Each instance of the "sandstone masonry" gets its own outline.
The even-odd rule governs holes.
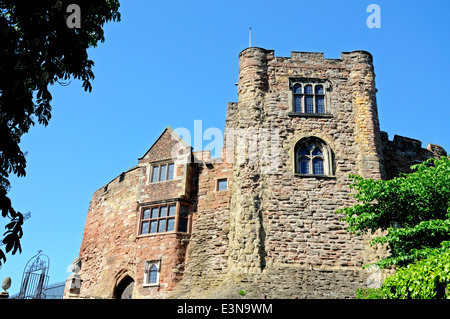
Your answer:
[[[425,150],[417,140],[396,136],[390,141],[387,134],[379,129],[374,70],[370,53],[364,51],[342,52],[340,59],[325,59],[322,53],[292,52],[290,57],[276,57],[273,50],[251,47],[242,51],[239,56],[238,102],[228,103],[225,124],[225,142],[221,157],[213,160],[208,151],[194,152],[169,126],[135,166],[95,192],[91,201],[80,252],[82,285],[79,298],[117,298],[130,296],[136,298],[235,298],[242,288],[250,298],[260,298],[263,294],[270,298],[352,298],[356,288],[378,284],[386,274],[377,270],[363,271],[362,265],[379,257],[386,251],[368,246],[368,239],[347,233],[345,224],[335,212],[340,208],[355,204],[349,194],[350,174],[379,179],[393,178],[401,172],[408,172],[411,165],[433,157],[445,156],[446,152],[438,145],[429,144]]]

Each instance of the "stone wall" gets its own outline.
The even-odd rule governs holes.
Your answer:
[[[153,161],[158,161],[171,159],[170,152],[175,145],[169,131],[166,130],[159,139],[144,157],[140,159],[139,165],[122,174],[106,185],[95,192],[90,203],[79,256],[82,262],[82,268],[80,274],[83,281],[80,293],[80,298],[113,298],[117,297],[116,289],[122,281],[130,277],[134,281],[133,298],[158,298],[166,296],[168,292],[172,291],[183,275],[187,247],[190,235],[183,233],[169,233],[140,235],[139,229],[142,206],[151,203],[167,202],[176,203],[181,200],[190,200],[191,192],[190,182],[192,179],[190,166],[186,163],[176,164],[175,180],[151,184],[148,183],[148,169]],[[145,285],[145,264],[149,261],[154,261],[160,264],[158,286]]]
[[[173,297],[191,297],[204,298],[209,296],[209,290],[213,289],[223,282],[223,275],[227,273],[228,249],[229,245],[230,209],[231,188],[233,184],[232,178],[232,164],[225,161],[223,157],[218,159],[210,160],[210,155],[202,157],[204,161],[198,164],[198,190],[196,206],[198,210],[194,215],[192,232],[187,254],[186,263],[186,268],[183,281],[177,286]],[[219,191],[217,188],[217,179],[228,179],[228,189]],[[199,157],[200,153],[195,155]]]
[[[395,135],[392,141],[390,141],[386,132],[381,132],[384,162],[387,178],[390,179],[395,177],[402,173],[407,173],[411,172],[411,166],[423,162],[432,157],[435,158],[439,158],[447,155],[446,151],[439,145],[429,143],[426,148],[422,148],[422,142],[418,140],[401,136]]]

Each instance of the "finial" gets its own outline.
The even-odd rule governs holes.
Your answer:
[[[251,47],[251,28],[250,26],[249,33],[249,47]]]
[[[72,263],[71,269],[72,271],[73,272],[78,274],[80,272],[81,268],[81,259],[78,257],[76,257]]]
[[[4,291],[3,290],[0,294],[0,299],[2,298],[4,299],[9,298],[9,293],[5,290],[8,290],[11,286],[11,282],[12,282],[10,277],[9,276],[5,278],[2,283],[2,286],[1,286]]]

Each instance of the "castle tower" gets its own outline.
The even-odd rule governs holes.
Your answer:
[[[376,99],[375,76],[372,55],[365,51],[354,51],[349,53],[342,53],[341,59],[351,63],[350,78],[350,82],[352,89],[352,103],[354,108],[355,118],[355,140],[358,149],[357,158],[359,169],[359,174],[367,178],[385,178],[385,174],[382,165],[383,159],[377,105]]]
[[[273,58],[273,51],[252,47],[241,52],[239,56],[239,75],[237,113],[235,117],[235,121],[227,135],[232,135],[234,145],[233,182],[230,212],[230,243],[229,266],[231,271],[250,273],[260,273],[265,265],[265,255],[264,244],[265,238],[262,218],[262,205],[266,197],[267,190],[264,186],[265,175],[261,172],[266,163],[261,148],[261,133],[267,126],[265,119],[265,112],[266,94],[269,87],[267,73],[267,61]]]
[[[233,128],[234,142],[233,185],[231,196],[228,264],[230,273],[245,275],[258,274],[270,282],[275,274],[279,278],[311,278],[311,286],[317,285],[310,271],[317,269],[327,272],[328,280],[341,286],[350,277],[360,283],[365,281],[365,274],[359,270],[367,257],[363,254],[365,243],[361,238],[352,238],[346,231],[346,226],[335,213],[338,208],[353,204],[348,197],[349,174],[358,174],[366,177],[383,178],[382,153],[376,101],[375,76],[370,53],[363,51],[343,52],[340,59],[325,59],[323,53],[305,52],[292,52],[290,57],[275,57],[273,50],[251,47],[242,51],[239,56],[238,100],[232,122],[227,120],[227,128]],[[265,143],[268,136],[270,141]]]

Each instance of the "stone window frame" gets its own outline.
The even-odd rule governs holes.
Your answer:
[[[137,236],[140,237],[156,236],[160,235],[173,234],[177,233],[182,234],[190,234],[191,230],[191,222],[192,208],[191,204],[178,201],[167,201],[169,202],[148,204],[142,205],[139,209],[139,219],[137,231]],[[165,229],[167,229],[168,221],[170,219],[174,219],[174,230],[168,231],[158,231],[160,226],[159,221],[165,219],[166,221]],[[180,220],[182,219],[186,220],[186,231],[180,231]],[[173,217],[168,215],[170,206],[175,206],[175,214]],[[181,206],[187,207],[187,217],[181,216]],[[158,208],[158,217],[152,218],[151,212],[153,208]],[[159,216],[161,212],[161,207],[167,207],[167,212],[166,216]],[[142,233],[143,225],[146,221],[148,224],[148,233]],[[150,232],[151,228],[151,222],[153,222],[156,221],[156,232]],[[149,218],[144,218],[144,214],[146,210],[149,210]]]
[[[173,161],[169,160],[170,161],[165,161],[154,163],[150,163],[149,166],[149,171],[148,182],[152,184],[166,182],[171,181],[175,179],[175,168],[176,170],[175,164]],[[162,165],[166,167],[165,179],[161,181],[161,169]],[[153,177],[154,171],[157,166],[158,168],[158,174],[157,181],[153,181]],[[169,179],[169,165],[173,165],[173,172],[172,177],[173,178]]]
[[[160,276],[161,264],[161,260],[150,260],[145,262],[144,271],[144,278],[143,287],[158,287],[160,284]],[[150,278],[150,272],[153,266],[155,266],[157,270],[157,274],[156,281],[155,283],[150,283],[148,282]]]
[[[288,92],[289,110],[288,115],[292,117],[298,116],[303,117],[313,117],[326,118],[333,117],[331,103],[331,98],[330,94],[331,88],[331,83],[328,79],[310,78],[300,78],[297,77],[293,78],[289,78],[289,88]],[[324,94],[320,94],[324,96],[324,105],[325,113],[315,113],[297,112],[295,111],[294,96],[293,89],[296,84],[300,84],[303,91],[305,86],[310,85],[312,86],[313,94],[308,94],[302,93],[302,110],[305,111],[305,95],[311,95],[313,98],[314,108],[315,112],[317,110],[316,103],[316,98],[317,94],[315,94],[317,85],[323,85]]]
[[[229,190],[229,179],[227,178],[215,178],[215,191],[218,192],[224,192]],[[226,183],[226,189],[219,190],[219,182],[222,181],[226,181],[227,185]]]
[[[309,137],[304,137],[298,140],[295,144],[293,151],[294,152],[293,156],[294,164],[293,162],[294,174],[295,176],[304,177],[309,177],[322,178],[320,177],[329,178],[335,178],[334,158],[334,154],[331,148],[323,139],[313,136],[307,136]],[[323,164],[324,174],[312,174],[314,173],[304,174],[300,173],[299,162],[300,157],[298,153],[300,149],[303,145],[313,145],[320,148],[322,152],[321,158],[323,159]],[[310,168],[310,172],[312,171]]]

